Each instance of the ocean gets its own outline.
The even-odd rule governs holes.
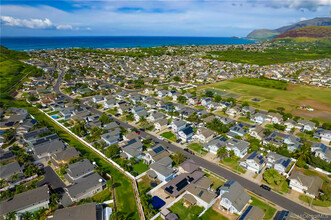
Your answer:
[[[60,48],[71,48],[75,47],[88,48],[119,48],[142,47],[169,46],[172,45],[219,45],[242,44],[254,43],[254,41],[245,39],[225,37],[116,37],[111,36],[103,37],[85,37],[80,37],[0,37],[0,44],[10,49],[17,50],[51,49]]]

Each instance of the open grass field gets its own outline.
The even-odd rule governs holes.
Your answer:
[[[241,95],[239,100],[248,102],[250,106],[266,110],[275,109],[278,107],[284,107],[286,111],[298,116],[314,118],[325,120],[326,121],[331,119],[331,89],[327,88],[324,88],[292,84],[288,85],[287,90],[283,90],[263,87],[259,86],[246,84],[229,80],[198,87],[198,91],[203,91],[206,89],[211,89],[234,93]],[[308,114],[304,115],[295,108],[301,105],[308,105],[316,110],[312,112],[304,111]],[[257,98],[263,100],[260,102],[255,102],[250,100],[253,98]]]

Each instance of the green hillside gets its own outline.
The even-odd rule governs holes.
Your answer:
[[[35,67],[23,63],[20,60],[28,59],[29,57],[27,53],[25,52],[10,50],[0,45],[0,88],[1,98],[5,98],[14,88],[13,87],[25,77],[28,75],[33,76],[41,76],[42,70]]]

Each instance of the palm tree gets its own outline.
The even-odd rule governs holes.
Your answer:
[[[229,155],[232,159],[235,155],[235,154],[234,150],[230,150],[229,153]]]
[[[5,220],[15,220],[16,218],[16,212],[10,212],[5,216]]]
[[[23,217],[23,220],[28,220],[32,219],[32,213],[30,212],[25,212],[22,217]]]
[[[228,154],[228,152],[225,146],[222,146],[222,147],[218,149],[217,154],[217,156],[221,158],[221,159]]]
[[[309,142],[305,142],[301,147],[294,152],[293,157],[297,159],[298,160],[304,161],[305,162],[309,162],[311,159],[311,144]]]

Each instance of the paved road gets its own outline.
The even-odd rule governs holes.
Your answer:
[[[257,184],[247,179],[215,164],[195,155],[193,155],[185,151],[181,148],[174,145],[168,142],[159,139],[155,136],[145,132],[141,131],[140,135],[144,138],[148,137],[151,138],[154,142],[158,142],[173,152],[179,151],[185,154],[189,158],[194,160],[198,164],[202,167],[215,173],[229,180],[235,180],[239,182],[243,187],[252,192],[266,199],[275,204],[296,214],[306,218],[311,219],[307,214],[314,216],[321,216],[321,214],[303,206],[272,191],[267,191],[263,189]],[[62,73],[59,77],[60,80],[55,84],[54,90],[67,98],[71,102],[73,99],[66,95],[62,94],[59,90],[59,81],[61,82],[63,77]],[[132,126],[127,123],[122,121],[115,118],[111,118],[125,128],[128,129],[135,128]],[[96,109],[87,106],[87,105],[81,104],[85,107],[92,113],[100,115],[103,113]],[[320,219],[326,219],[331,216],[325,216],[324,218],[320,217]]]

